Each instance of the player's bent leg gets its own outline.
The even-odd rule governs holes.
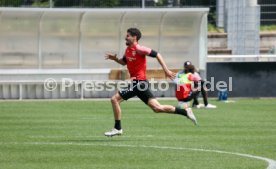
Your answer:
[[[204,104],[206,107],[208,104],[208,99],[207,96],[208,98],[207,93],[207,86],[205,85],[205,81],[201,81],[201,93],[203,98]]]
[[[210,104],[208,102],[207,88],[205,84],[204,86],[205,81],[202,81],[201,87],[202,85],[201,91],[201,95],[202,93],[205,108],[210,109],[216,108],[218,106]]]
[[[194,115],[191,108],[182,109],[180,108],[169,105],[161,105],[157,100],[153,98],[154,99],[149,99],[148,104],[148,105],[154,112],[159,113],[164,113],[177,114],[185,116],[189,119],[196,125],[197,123],[196,117]]]
[[[175,111],[175,107],[170,105],[162,105],[156,100],[158,99],[153,98],[151,99],[149,99],[148,104],[148,105],[154,112],[159,113],[174,113]]]

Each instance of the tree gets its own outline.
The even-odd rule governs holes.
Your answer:
[[[50,7],[50,0],[34,0],[36,1],[32,2],[32,7],[34,7],[45,8]]]
[[[100,7],[104,8],[105,7],[118,7],[120,3],[120,0],[84,0],[84,6],[93,7]]]
[[[0,0],[0,6],[9,7],[18,7],[22,5],[24,1],[25,0]]]
[[[142,5],[142,1],[140,0],[120,0],[120,6],[125,7],[141,7]]]
[[[81,2],[81,0],[53,0],[55,8],[56,7],[69,7],[80,6]]]

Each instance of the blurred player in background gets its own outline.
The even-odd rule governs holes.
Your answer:
[[[194,83],[194,87],[196,88],[200,88],[198,90],[200,91],[203,98],[203,100],[204,104],[200,104],[198,100],[199,94],[198,92],[198,94],[194,96],[193,101],[194,99],[192,106],[192,107],[197,108],[210,108],[208,109],[216,108],[216,106],[209,103],[208,102],[207,90],[206,88],[207,86],[205,84],[206,81],[201,78],[199,74],[196,70],[194,66],[193,65],[194,71],[193,69],[193,74],[199,78],[200,80]],[[189,66],[193,64],[189,61],[186,61],[184,64],[184,70],[189,67]]]
[[[160,53],[147,47],[141,46],[138,42],[141,37],[141,33],[139,29],[135,28],[129,28],[125,37],[127,48],[126,48],[124,56],[119,59],[116,54],[107,53],[105,57],[107,59],[112,60],[119,64],[123,65],[127,65],[128,70],[131,78],[131,82],[127,89],[117,92],[111,99],[112,106],[115,120],[115,124],[113,129],[104,133],[106,136],[110,136],[121,135],[123,132],[121,125],[121,112],[120,103],[133,97],[136,96],[152,109],[155,113],[162,113],[179,114],[185,116],[196,124],[196,119],[190,107],[183,109],[169,105],[162,105],[158,102],[149,89],[149,83],[146,77],[146,55],[156,59],[162,67],[164,71],[166,76],[173,80],[175,77],[175,73],[174,73],[168,69]]]
[[[195,70],[194,66],[191,64],[184,66],[184,70],[180,71],[176,74],[176,78],[174,80],[175,84],[176,82],[176,87],[175,94],[178,101],[178,107],[184,109],[189,107],[189,102],[194,99],[197,98],[200,92],[199,90],[194,90],[194,84],[196,84],[201,80],[200,76],[194,74]]]

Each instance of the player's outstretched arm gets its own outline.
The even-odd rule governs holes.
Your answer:
[[[177,74],[173,72],[168,69],[162,56],[160,53],[158,53],[156,59],[157,57],[157,59],[159,63],[162,67],[164,71],[166,76],[172,80],[174,80],[174,79],[176,75]]]
[[[112,60],[118,63],[119,64],[124,65],[122,66],[126,65],[126,63],[124,57],[119,59],[117,56],[117,54],[106,53],[105,55],[105,59],[107,60],[109,60],[107,59]]]

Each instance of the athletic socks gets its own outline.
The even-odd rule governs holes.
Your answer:
[[[121,130],[121,121],[119,120],[115,120],[115,124],[114,128],[118,130]]]
[[[180,109],[182,108],[175,107],[175,114],[179,114],[182,115],[187,116],[187,111],[184,109]]]
[[[175,107],[175,114],[184,115],[182,116],[187,116],[187,111],[184,109],[180,109],[182,108]],[[121,130],[121,121],[119,120],[115,120],[115,123],[114,128],[118,130]]]

